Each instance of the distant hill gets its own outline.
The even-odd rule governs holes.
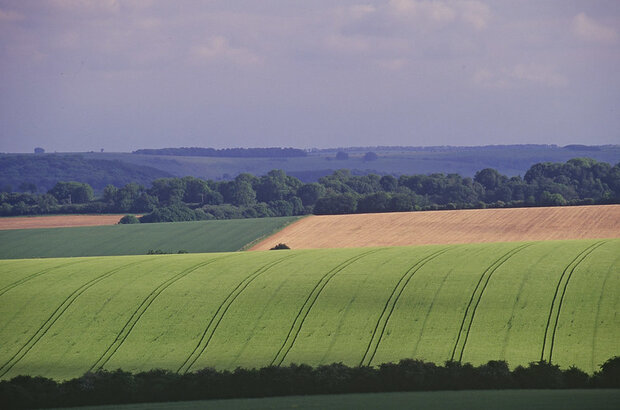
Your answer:
[[[189,148],[183,147],[181,148],[145,149],[140,149],[132,152],[133,154],[154,155],[192,156],[215,157],[228,157],[251,158],[270,158],[293,157],[303,157],[307,156],[306,151],[300,149],[290,148],[281,148],[277,147],[271,148],[228,148],[224,149],[204,148],[195,147]]]
[[[157,153],[149,151],[148,155],[139,150],[132,153],[84,153],[84,158],[101,159],[115,159],[125,162],[157,168],[179,177],[190,176],[216,180],[229,180],[241,173],[247,172],[256,175],[264,175],[271,170],[280,169],[306,182],[313,182],[337,169],[349,169],[353,175],[380,174],[405,175],[439,173],[457,173],[464,177],[473,177],[477,171],[486,168],[493,168],[505,175],[512,176],[523,175],[534,164],[544,162],[564,162],[575,157],[587,157],[614,165],[620,161],[620,145],[587,146],[583,145],[571,145],[564,147],[553,145],[530,145],[497,145],[466,147],[445,146],[427,147],[356,147],[308,150],[306,156],[294,157],[277,156],[267,157],[247,157],[225,155],[215,156],[190,156],[184,152],[166,150]],[[348,153],[348,159],[336,160],[338,150]],[[364,158],[369,151],[378,155],[376,160],[369,161]]]
[[[169,172],[152,167],[115,160],[85,158],[80,155],[48,154],[16,154],[14,155],[0,155],[0,188],[18,190],[22,184],[34,184],[39,192],[45,192],[51,188],[59,181],[73,181],[89,183],[97,192],[109,184],[120,187],[132,182],[149,186],[154,179],[173,176]]]

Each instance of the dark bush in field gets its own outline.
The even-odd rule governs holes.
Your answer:
[[[273,247],[269,249],[271,250],[275,250],[292,249],[289,246],[283,243],[280,243],[276,245]]]
[[[140,223],[139,219],[134,215],[125,215],[119,220],[118,224],[135,224]]]

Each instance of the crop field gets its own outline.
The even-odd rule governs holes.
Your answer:
[[[343,215],[310,216],[297,222],[256,244],[250,250],[263,250],[268,249],[279,243],[285,243],[293,249],[332,248],[442,244],[575,239],[620,238],[620,205],[594,206],[494,209],[413,212]]]
[[[8,259],[42,257],[65,257],[146,254],[150,250],[160,250],[171,253],[176,253],[181,249],[192,253],[201,252],[219,252],[236,251],[261,238],[271,234],[297,219],[297,217],[280,217],[278,218],[266,218],[208,221],[103,226],[62,228],[9,230],[0,232],[0,259]]]
[[[77,258],[2,260],[0,268],[0,379],[22,374],[39,375],[61,379],[80,375],[89,370],[121,368],[130,371],[164,368],[183,373],[210,366],[220,369],[299,363],[314,365],[341,362],[350,365],[374,365],[410,357],[441,363],[450,359],[478,364],[501,358],[513,366],[543,359],[565,366],[575,365],[591,373],[607,359],[619,353],[620,320],[620,239],[612,239],[404,247]]]
[[[123,215],[105,214],[100,215],[62,215],[40,216],[16,217],[4,217],[0,218],[0,230],[25,229],[49,228],[64,227],[112,225],[117,224]]]

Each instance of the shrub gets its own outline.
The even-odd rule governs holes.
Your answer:
[[[289,246],[283,243],[280,243],[275,246],[269,249],[272,250],[290,249],[292,249]]]
[[[118,224],[136,224],[140,223],[139,219],[134,215],[125,215],[119,220]]]

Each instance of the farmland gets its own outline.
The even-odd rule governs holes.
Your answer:
[[[373,365],[412,357],[440,363],[450,359],[479,364],[495,358],[505,360],[513,366],[543,359],[567,367],[573,364],[589,372],[616,353],[619,334],[620,239],[609,239],[353,249],[326,249],[260,252],[0,261],[0,372],[2,379],[28,373],[61,379],[80,375],[89,370],[122,368],[128,371],[162,368],[183,373],[210,366],[220,369],[301,363],[313,365],[338,362],[350,365]]]
[[[594,206],[494,209],[411,212],[401,212],[374,214],[310,216],[291,225],[253,246],[251,250],[267,250],[278,243],[285,243],[293,249],[420,245],[514,241],[604,238],[620,237],[620,205]]]
[[[42,216],[22,217],[0,218],[0,230],[28,229],[67,227],[84,226],[91,226],[112,225],[117,224],[123,215],[105,214],[99,215],[64,215]]]
[[[269,235],[296,219],[296,216],[275,218],[165,223],[42,229],[25,229],[0,231],[0,258],[5,259],[40,257],[65,257],[146,254],[150,250],[159,250],[175,253],[181,250],[192,252],[212,252],[235,251],[264,236]]]

